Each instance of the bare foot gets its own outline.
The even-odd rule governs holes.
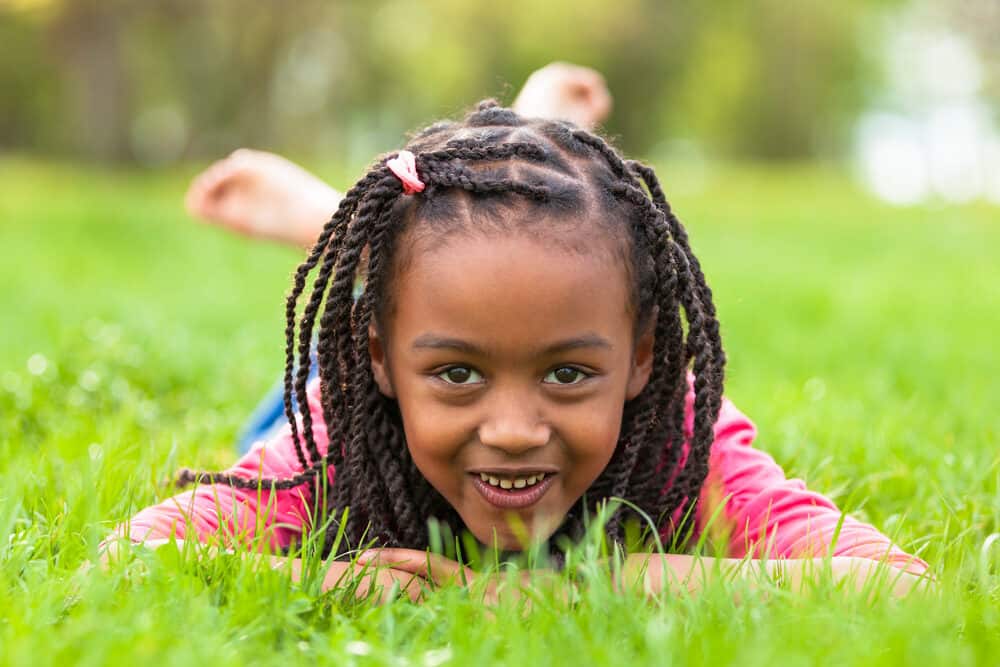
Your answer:
[[[185,206],[193,216],[252,237],[265,238],[306,247],[312,245],[326,221],[330,218],[338,206],[341,196],[327,184],[295,164],[275,154],[243,148],[215,163],[194,179],[185,196]]]
[[[592,129],[608,117],[612,106],[612,99],[602,75],[593,69],[561,62],[554,62],[530,74],[513,105],[513,109],[522,116],[566,120],[586,129]]]

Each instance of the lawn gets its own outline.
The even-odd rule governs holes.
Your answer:
[[[718,584],[695,598],[669,596],[647,602],[593,582],[576,606],[542,594],[527,615],[512,603],[487,611],[456,587],[435,593],[424,604],[356,605],[241,562],[197,563],[169,552],[144,554],[107,572],[80,570],[115,523],[171,492],[166,483],[179,465],[216,468],[232,461],[235,432],[283,364],[283,299],[298,253],[243,241],[188,221],[179,203],[190,171],[147,173],[55,164],[0,157],[0,542],[0,664],[289,664],[465,664],[507,662],[567,664],[988,664],[1000,653],[1000,357],[993,348],[1000,325],[1000,211],[985,206],[890,208],[869,199],[839,172],[819,167],[732,167],[704,173],[664,167],[662,177],[715,290],[728,357],[727,393],[759,426],[758,442],[788,470],[930,562],[940,580],[937,596],[896,601],[847,593],[826,585],[802,594],[734,595],[733,586]]]

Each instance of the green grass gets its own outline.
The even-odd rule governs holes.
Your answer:
[[[436,593],[425,604],[357,605],[237,561],[199,566],[170,552],[146,554],[107,573],[78,571],[115,523],[171,492],[164,483],[182,463],[212,469],[232,460],[235,431],[282,365],[282,300],[297,253],[243,242],[186,220],[179,204],[188,173],[143,174],[0,158],[0,578],[0,664],[99,664],[147,660],[165,664],[465,664],[505,662],[556,664],[987,664],[1000,652],[1000,539],[1000,419],[1000,357],[993,348],[1000,322],[1000,214],[984,206],[893,209],[871,201],[836,173],[817,168],[731,168],[699,181],[681,170],[664,169],[663,178],[715,289],[729,358],[727,393],[759,425],[759,443],[789,471],[930,561],[940,579],[939,597],[870,602],[825,585],[803,595],[745,596],[736,604],[731,586],[712,586],[695,600],[670,596],[648,603],[595,583],[573,609],[544,594],[527,616],[511,604],[488,612],[455,588]]]

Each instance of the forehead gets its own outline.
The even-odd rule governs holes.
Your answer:
[[[632,327],[624,265],[611,243],[595,241],[587,251],[521,233],[509,233],[502,235],[458,234],[434,245],[416,239],[409,262],[394,276],[394,311],[388,323],[388,335],[408,340],[429,332],[468,339],[499,350],[536,348],[544,343],[585,334],[596,334],[612,340],[630,336]]]

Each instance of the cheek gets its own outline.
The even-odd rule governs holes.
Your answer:
[[[407,445],[414,463],[427,480],[441,492],[445,493],[450,480],[458,479],[453,473],[461,464],[460,458],[463,444],[468,440],[468,429],[461,421],[460,416],[448,410],[443,410],[429,402],[414,404],[404,399],[400,403]]]
[[[622,414],[622,403],[615,401],[607,401],[599,406],[592,406],[588,409],[577,411],[566,419],[561,430],[576,472],[574,476],[575,486],[584,486],[580,493],[592,484],[608,464],[615,450],[620,431]]]

